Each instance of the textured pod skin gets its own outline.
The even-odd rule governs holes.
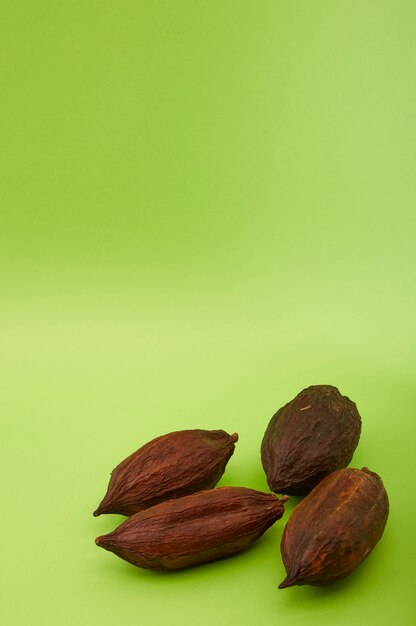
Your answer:
[[[183,496],[205,489],[210,489],[216,485],[224,472],[227,463],[234,451],[235,443],[238,439],[237,433],[230,435],[222,430],[211,430],[193,429],[173,432],[159,437],[151,441],[125,459],[112,471],[106,495],[95,512],[94,517],[104,513],[114,513],[128,516],[166,500]]]
[[[296,585],[327,585],[346,577],[368,556],[382,536],[388,516],[389,506],[388,497],[380,477],[366,468],[358,469],[347,468],[335,472],[325,478],[294,510],[284,530],[281,543],[281,551],[287,574],[286,578],[278,587],[284,588]]]
[[[304,389],[290,402],[277,411],[267,427],[261,446],[261,456],[269,487],[274,492],[295,495],[305,495],[327,475],[334,471],[345,467],[349,464],[360,437],[361,427],[361,419],[354,402],[339,393],[338,388],[328,385],[316,385]]]
[[[167,501],[132,516],[111,533],[97,538],[96,543],[136,566],[156,570],[175,570],[230,556],[245,549],[262,535],[284,512],[283,502],[288,498],[277,499],[275,495],[240,487],[220,487]]]

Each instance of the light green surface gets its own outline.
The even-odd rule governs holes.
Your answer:
[[[0,3],[0,269],[0,397],[2,485],[0,613],[2,625],[230,625],[409,626],[414,623],[415,501],[415,296],[416,4],[410,0],[213,1],[5,0]],[[278,545],[287,514],[251,550],[232,559],[168,576],[138,570],[95,546],[94,537],[115,528],[120,516],[91,517],[105,490],[110,470],[125,456],[156,435],[182,428],[224,428],[241,436],[222,483],[267,489],[258,449],[270,415],[306,385],[332,383],[357,403],[363,420],[362,438],[352,463],[380,472],[390,497],[391,512],[384,537],[368,560],[347,581],[326,589],[276,589],[284,574]]]

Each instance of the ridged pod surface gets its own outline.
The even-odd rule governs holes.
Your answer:
[[[294,510],[284,530],[281,543],[281,552],[287,575],[284,581],[279,585],[280,589],[296,585],[329,585],[347,576],[368,556],[382,536],[387,520],[389,509],[388,497],[380,477],[366,468],[358,469],[347,468],[335,472],[328,476],[304,498]]]
[[[261,458],[270,489],[277,493],[285,493],[293,495],[305,495],[327,475],[336,470],[346,467],[349,463],[359,440],[361,429],[361,419],[355,404],[347,396],[342,396],[336,387],[328,385],[315,385],[304,389],[290,402],[278,410],[271,420],[266,430],[261,447]]]
[[[247,488],[239,487],[220,487],[167,501],[132,516],[111,533],[97,538],[97,544],[136,566],[156,570],[175,570],[230,556],[245,549],[261,536],[274,522],[283,516],[285,497],[278,501],[276,496]]]
[[[94,517],[104,513],[114,513],[128,516],[169,499],[176,498],[215,486],[224,472],[227,463],[234,451],[235,443],[238,439],[237,433],[230,435],[222,430],[209,430],[195,429],[177,431],[159,437],[149,442],[121,462],[112,472],[106,495],[95,512]]]

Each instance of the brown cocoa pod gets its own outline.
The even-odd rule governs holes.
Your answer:
[[[106,495],[94,513],[94,517],[104,513],[114,513],[128,516],[166,500],[183,496],[205,489],[211,489],[217,484],[224,472],[227,463],[234,451],[235,443],[238,439],[237,433],[230,435],[222,430],[209,430],[196,429],[172,432],[154,439],[129,456],[112,471]]]
[[[261,447],[261,458],[270,489],[277,493],[285,493],[293,495],[305,495],[327,475],[336,470],[346,467],[350,462],[359,440],[361,429],[361,419],[355,404],[347,397],[341,395],[337,388],[329,385],[316,385],[304,389],[290,402],[278,410],[271,420],[266,430]]]
[[[275,495],[241,487],[222,487],[208,490],[161,503],[151,508],[137,513],[124,522],[111,533],[97,538],[96,543],[132,564],[144,568],[158,570],[175,570],[230,556],[245,549],[261,536],[276,520],[282,517],[287,496],[279,500]]]
[[[294,510],[284,530],[281,543],[281,552],[287,575],[284,581],[279,585],[280,589],[296,585],[328,585],[347,576],[368,556],[382,536],[387,520],[389,509],[388,497],[380,477],[366,468],[358,469],[346,468],[330,474],[303,499]]]

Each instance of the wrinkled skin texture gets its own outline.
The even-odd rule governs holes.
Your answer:
[[[148,443],[120,463],[112,472],[106,495],[95,512],[94,517],[104,513],[120,514],[128,516],[171,498],[176,498],[205,489],[210,489],[216,485],[224,472],[227,463],[234,451],[235,443],[238,439],[237,433],[230,435],[222,430],[206,430],[196,429],[177,431],[161,436]]]
[[[335,472],[324,479],[294,510],[284,530],[281,543],[281,552],[287,575],[286,579],[278,586],[284,588],[296,585],[328,585],[348,576],[371,552],[383,534],[389,511],[388,497],[380,477],[366,468],[362,470],[347,468]]]
[[[273,523],[283,515],[285,498],[279,500],[273,495],[242,487],[222,487],[203,491],[184,497],[164,502],[144,511],[137,513],[124,522],[112,533],[97,538],[96,543],[136,566],[156,570],[175,570],[230,556],[245,549],[261,536]]]
[[[361,419],[354,402],[339,393],[338,388],[328,385],[316,385],[304,389],[290,402],[277,411],[269,423],[262,442],[261,451],[262,462],[270,489],[276,493],[284,493],[292,495],[305,495],[327,475],[336,470],[346,467],[350,462],[359,440],[361,429]]]

